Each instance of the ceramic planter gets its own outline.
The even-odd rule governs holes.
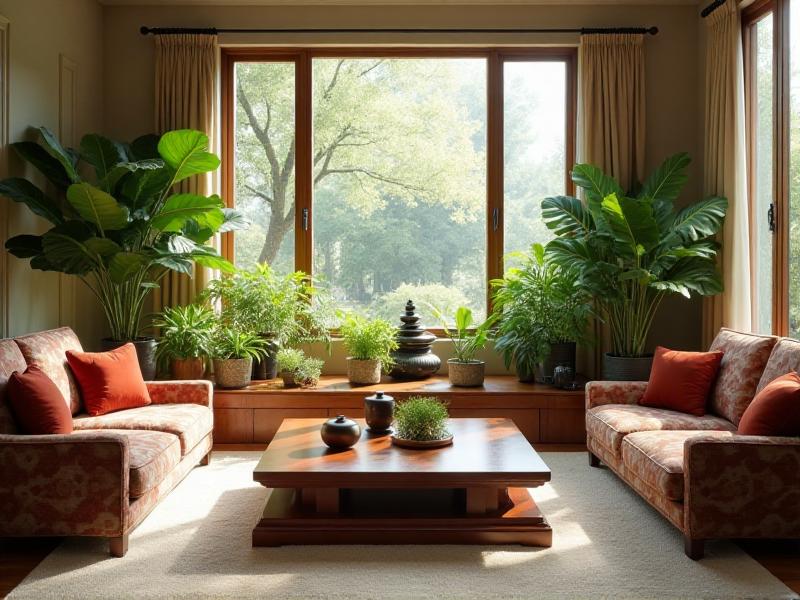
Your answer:
[[[652,365],[653,356],[649,355],[640,357],[625,357],[619,356],[609,353],[605,353],[603,364],[603,379],[610,381],[648,381]]]
[[[216,359],[213,361],[214,365],[214,371],[216,384],[220,387],[227,388],[242,388],[247,386],[251,382],[252,362],[252,358],[245,358],[243,359]]]
[[[179,380],[193,380],[202,379],[205,374],[205,359],[202,357],[192,357],[194,358],[172,359],[170,362],[170,371],[172,379]]]
[[[485,362],[476,360],[465,362],[459,361],[456,359],[450,359],[447,361],[448,367],[448,374],[451,385],[459,387],[475,387],[483,385],[485,373]]]
[[[157,344],[155,338],[139,338],[131,342],[136,350],[137,356],[143,379],[148,381],[156,379],[157,370],[156,349]],[[101,350],[106,351],[118,348],[129,342],[125,341],[119,341],[108,338],[101,339]]]
[[[349,357],[347,359],[347,370],[348,378],[351,383],[364,385],[380,383],[381,377],[381,364],[380,360],[360,360]]]

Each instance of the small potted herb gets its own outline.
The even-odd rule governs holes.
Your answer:
[[[392,437],[392,443],[401,447],[414,448],[434,448],[446,446],[452,443],[453,436],[447,427],[449,416],[447,405],[435,397],[421,396],[413,396],[397,405],[394,414],[394,433]]]
[[[489,339],[490,330],[496,319],[495,315],[490,316],[487,320],[473,328],[473,314],[471,309],[462,306],[456,310],[454,322],[455,328],[451,329],[447,319],[439,309],[434,312],[440,320],[445,334],[452,341],[455,357],[448,359],[448,375],[451,385],[462,387],[473,387],[483,385],[485,374],[485,361],[475,359],[476,352],[485,346]]]
[[[262,358],[267,351],[268,341],[252,333],[239,331],[226,327],[220,327],[214,337],[212,348],[215,379],[218,386],[225,388],[242,388],[247,386],[251,380],[253,361]]]
[[[348,315],[340,328],[340,332],[349,355],[347,359],[348,378],[351,383],[358,384],[375,384],[380,382],[381,370],[389,370],[394,362],[391,354],[398,346],[396,338],[397,330],[390,322],[382,319],[368,319],[359,315]]]
[[[286,387],[315,387],[319,381],[324,361],[319,359],[305,356],[303,350],[286,348],[288,349],[281,349],[277,354],[278,369]]]
[[[168,367],[172,378],[178,380],[200,379],[205,375],[206,359],[210,352],[212,336],[216,323],[215,313],[209,308],[193,304],[186,306],[166,307],[158,316],[154,322],[155,326],[161,329],[161,337],[158,341],[156,355],[160,365]]]

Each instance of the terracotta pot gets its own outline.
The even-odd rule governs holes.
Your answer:
[[[364,385],[369,384],[375,384],[380,383],[381,377],[381,364],[380,360],[360,360],[349,357],[347,359],[347,368],[348,378],[351,383]]]
[[[140,368],[144,380],[148,381],[156,379],[157,370],[156,349],[157,344],[155,338],[138,338],[131,342],[135,347]],[[108,338],[101,339],[101,350],[106,351],[118,348],[128,343],[127,341],[119,341]]]
[[[603,364],[603,379],[610,381],[648,381],[652,365],[653,356],[649,355],[640,357],[625,357],[619,356],[609,353],[605,353]]]
[[[217,359],[213,360],[215,380],[217,385],[224,388],[242,388],[247,386],[251,382],[252,362],[251,358],[243,359]]]
[[[194,358],[174,359],[170,360],[170,370],[172,378],[176,380],[193,380],[202,379],[205,374],[205,359],[202,357],[192,357]]]
[[[298,386],[294,379],[294,374],[290,371],[285,370],[281,371],[280,375],[283,380],[284,386],[286,388],[293,388]]]
[[[468,362],[463,362],[456,359],[450,359],[447,361],[448,367],[448,374],[451,385],[459,387],[475,387],[483,385],[485,372],[485,362],[476,360]]]

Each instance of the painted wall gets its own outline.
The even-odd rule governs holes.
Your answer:
[[[100,131],[103,125],[103,79],[102,64],[103,12],[96,0],[0,0],[0,14],[10,21],[10,71],[9,140],[14,141],[34,139],[37,133],[30,128],[43,125],[59,134],[59,112],[67,117],[62,123],[77,141],[84,133]],[[8,327],[8,336],[65,325],[74,326],[84,339],[97,339],[102,333],[102,319],[88,293],[72,278],[31,270],[27,262],[9,256],[8,261]],[[8,235],[45,231],[48,224],[20,205],[12,205],[8,211]],[[33,177],[40,187],[45,187],[45,180],[14,156],[9,156],[10,175]],[[62,68],[64,64],[65,78],[74,75],[74,96],[62,99],[59,84]],[[65,89],[71,89],[71,82],[65,80]],[[67,105],[74,99],[73,110]]]

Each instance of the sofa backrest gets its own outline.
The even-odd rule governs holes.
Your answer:
[[[760,392],[765,386],[776,378],[794,371],[800,373],[800,340],[789,338],[780,338],[773,348],[761,378],[757,387],[756,393]]]
[[[729,420],[737,427],[745,410],[754,397],[773,348],[779,338],[772,336],[740,332],[726,328],[722,328],[710,347],[711,351],[721,350],[724,354],[721,363],[716,383],[711,400],[711,412]]]
[[[12,434],[17,432],[17,428],[5,398],[5,390],[8,379],[13,372],[17,371],[24,372],[27,366],[24,358],[15,341],[11,339],[0,339],[0,434]]]
[[[73,415],[81,411],[81,399],[79,389],[72,373],[67,363],[66,356],[67,350],[83,351],[79,340],[73,331],[67,327],[35,333],[15,338],[17,344],[28,365],[36,365],[56,384],[67,402]]]

